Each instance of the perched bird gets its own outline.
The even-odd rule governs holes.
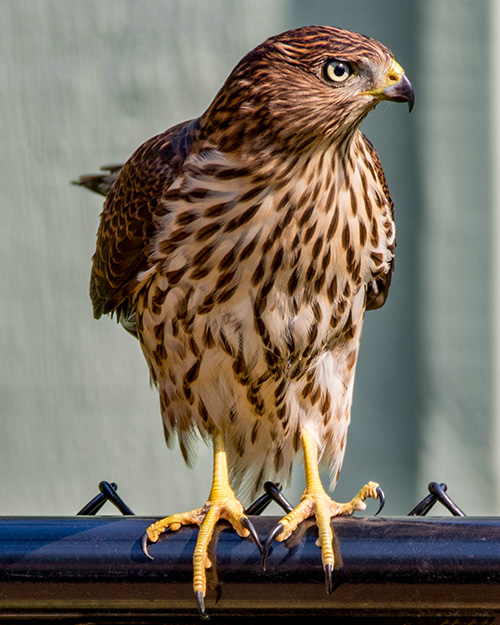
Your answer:
[[[166,441],[171,447],[176,439],[187,463],[197,434],[214,445],[213,485],[207,502],[200,509],[168,516],[147,529],[148,541],[155,542],[163,531],[194,523],[201,526],[194,555],[194,589],[202,614],[206,587],[207,549],[216,521],[226,518],[242,538],[253,530],[234,492],[254,493],[266,479],[287,480],[295,459],[303,453],[307,485],[299,505],[282,519],[273,537],[284,541],[304,519],[316,515],[325,572],[331,579],[333,564],[331,517],[363,509],[366,497],[379,497],[378,485],[370,481],[349,504],[337,504],[327,495],[320,480],[319,463],[330,471],[332,487],[338,478],[345,449],[360,336],[365,311],[384,304],[391,280],[395,242],[393,205],[377,153],[359,128],[363,119],[381,100],[414,103],[413,89],[390,51],[378,42],[361,35],[332,27],[314,26],[295,29],[268,39],[240,60],[203,116],[176,126],[145,142],[122,168],[114,167],[103,177],[82,177],[81,183],[107,195],[100,222],[90,284],[95,317],[111,313],[138,339],[159,392]]]

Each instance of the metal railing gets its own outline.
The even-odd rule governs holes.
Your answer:
[[[306,616],[331,621],[333,617],[380,622],[409,622],[418,617],[459,619],[456,623],[493,622],[500,614],[500,519],[466,517],[446,494],[446,486],[432,483],[429,494],[406,518],[337,518],[332,521],[336,561],[334,593],[326,595],[315,522],[305,523],[287,543],[274,543],[266,562],[266,572],[261,569],[259,552],[250,540],[242,540],[225,523],[220,523],[211,546],[213,567],[208,570],[207,610],[213,619],[244,622],[262,616],[291,621]],[[102,481],[99,494],[74,517],[44,518],[0,518],[0,622],[38,619],[104,623],[197,622],[197,609],[192,590],[192,555],[198,529],[186,527],[165,536],[153,546],[154,562],[147,559],[141,551],[141,536],[154,519],[135,517],[116,492],[116,485]],[[263,539],[276,524],[277,518],[252,516],[251,521]],[[267,485],[267,493],[248,511],[255,514],[272,499],[281,497],[278,487]],[[129,516],[93,516],[108,499]],[[455,516],[422,518],[438,500]]]

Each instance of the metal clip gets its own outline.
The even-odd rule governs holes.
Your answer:
[[[447,485],[443,483],[431,482],[428,487],[429,492],[430,494],[426,497],[409,512],[407,516],[425,516],[430,511],[438,500],[454,516],[466,516],[464,512],[460,509],[446,493],[447,489]]]
[[[106,501],[110,501],[123,515],[134,515],[133,511],[129,508],[117,493],[117,484],[105,481],[101,481],[98,487],[100,492],[77,513],[78,516],[94,516],[102,508]]]
[[[293,510],[293,507],[284,496],[281,491],[283,485],[267,481],[264,485],[265,494],[260,497],[248,507],[244,514],[249,515],[260,515],[268,506],[273,500],[287,513]]]

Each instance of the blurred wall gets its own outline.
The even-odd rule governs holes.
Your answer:
[[[494,380],[493,367],[495,357],[493,303],[493,273],[494,221],[492,153],[494,147],[490,114],[499,104],[494,100],[492,72],[499,59],[492,56],[491,16],[497,2],[455,2],[451,0],[429,2],[418,3],[422,42],[419,48],[420,99],[421,109],[417,117],[419,161],[422,194],[418,273],[419,295],[417,328],[419,337],[421,422],[419,440],[419,480],[423,487],[432,478],[448,483],[449,491],[470,515],[500,513],[498,458],[495,436],[497,419],[493,402]]]
[[[142,141],[178,122],[201,114],[241,55],[272,34],[304,24],[321,23],[350,28],[381,40],[395,53],[417,90],[417,106],[410,117],[405,106],[380,105],[362,125],[379,152],[396,206],[398,241],[396,271],[387,305],[367,315],[358,369],[352,422],[344,467],[336,495],[341,500],[350,498],[367,479],[378,479],[387,491],[387,514],[405,514],[425,493],[425,479],[447,480],[460,505],[492,513],[496,504],[487,498],[487,487],[496,484],[491,463],[481,463],[492,422],[490,410],[488,274],[489,172],[487,165],[487,97],[480,100],[480,115],[471,120],[465,108],[458,118],[450,118],[448,103],[464,59],[472,64],[452,107],[477,105],[477,88],[488,88],[477,69],[482,48],[488,46],[488,2],[439,2],[382,1],[202,0],[119,0],[72,2],[53,0],[0,0],[0,140],[1,236],[0,361],[0,514],[72,514],[94,495],[100,479],[116,481],[125,500],[138,515],[161,514],[198,505],[209,493],[210,451],[200,447],[200,459],[194,473],[183,466],[179,451],[168,451],[164,444],[156,392],[149,389],[147,368],[137,343],[111,320],[93,321],[88,292],[90,264],[101,205],[100,199],[68,182],[107,163],[123,162]],[[467,276],[468,307],[465,315],[451,297],[465,288],[460,269],[472,253],[465,216],[475,193],[480,192],[482,217],[474,222],[474,243],[480,247]],[[475,466],[474,480],[484,475],[484,487],[470,499],[468,464]],[[299,465],[288,496],[297,501],[304,480]],[[465,172],[479,157],[483,165],[471,188]],[[456,226],[441,222],[447,212],[461,211]],[[477,26],[463,38],[468,18]],[[454,379],[443,395],[440,380]],[[447,321],[450,306],[460,326]],[[456,391],[461,398],[459,411],[451,400]],[[449,433],[459,430],[460,447]],[[459,337],[472,339],[455,349]],[[467,445],[469,429],[474,433],[472,446]],[[472,125],[485,135],[475,139]]]

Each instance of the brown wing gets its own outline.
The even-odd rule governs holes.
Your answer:
[[[394,260],[392,260],[388,272],[377,277],[368,285],[367,289],[366,310],[374,310],[383,306],[387,298],[394,268]],[[392,218],[394,217],[394,206],[380,160],[375,149],[367,137],[363,135],[367,147],[372,157],[377,176],[387,200]]]
[[[118,317],[129,316],[133,309],[133,303],[129,300],[136,287],[138,273],[148,268],[148,252],[151,240],[156,231],[156,219],[162,215],[161,197],[175,179],[186,157],[191,149],[199,120],[193,120],[175,126],[145,142],[132,156],[122,168],[108,194],[100,220],[90,282],[90,295],[94,309],[94,315],[97,319],[103,314],[116,312]]]

